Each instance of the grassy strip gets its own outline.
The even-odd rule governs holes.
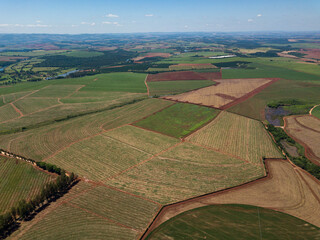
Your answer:
[[[307,171],[311,174],[318,179],[320,179],[320,166],[317,165],[313,163],[307,158],[304,155],[303,146],[296,142],[289,136],[287,134],[283,129],[274,127],[273,125],[269,124],[267,126],[267,130],[273,135],[275,140],[278,145],[286,154],[291,160],[292,162],[303,169]],[[299,157],[292,157],[281,143],[282,140],[286,141],[298,148]]]

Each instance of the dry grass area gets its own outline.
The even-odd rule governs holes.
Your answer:
[[[219,84],[197,90],[172,96],[164,97],[167,99],[181,102],[185,102],[209,106],[217,108],[221,108],[226,105],[231,103],[244,96],[258,88],[271,82],[271,79],[226,79],[222,80],[214,80]]]
[[[189,143],[182,143],[154,158],[120,175],[113,179],[106,181],[105,183],[121,189],[153,200],[163,204],[171,203],[223,189],[241,184],[258,178],[264,176],[264,167],[247,163],[237,158],[226,155],[196,146]]]
[[[320,140],[320,120],[312,116],[307,115],[303,116],[293,116],[285,117],[285,129],[288,134],[294,139],[301,144],[306,148],[306,155],[309,159],[313,161],[319,165],[320,163],[320,150],[319,146]]]
[[[167,220],[183,212],[193,209],[213,204],[241,204],[252,205],[272,209],[286,213],[304,220],[319,227],[320,227],[320,185],[318,181],[307,173],[300,169],[295,167],[285,160],[267,160],[266,164],[269,170],[269,177],[241,186],[228,190],[189,200],[166,207],[158,217],[155,223],[152,227],[156,227]]]
[[[136,62],[140,61],[146,58],[150,58],[157,57],[167,58],[171,56],[173,56],[169,53],[147,53],[146,55],[137,57],[133,59]]]
[[[5,105],[0,107],[0,123],[3,122],[19,117],[20,115],[14,108],[11,104],[7,104]]]
[[[271,158],[281,158],[283,157],[279,150],[272,141],[270,137],[261,122],[224,111],[205,127],[186,138],[187,141],[206,147],[212,148],[219,151],[239,157],[251,163],[260,164],[262,157]]]

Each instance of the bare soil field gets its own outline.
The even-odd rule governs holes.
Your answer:
[[[226,109],[254,95],[274,82],[277,79],[231,79],[215,80],[218,84],[204,88],[177,95],[163,97],[166,99],[175,101],[179,102],[183,102],[197,104],[222,109]]]
[[[320,120],[312,116],[308,115],[304,115],[302,116],[289,116],[284,118],[284,122],[285,124],[284,128],[287,133],[296,141],[305,147],[305,155],[312,161],[316,164],[320,166],[320,150],[319,146],[320,140]]]
[[[147,78],[147,82],[162,81],[170,81],[189,80],[212,80],[219,79],[223,78],[221,72],[204,72],[204,73],[188,71],[182,71],[180,72],[169,72],[154,74],[149,74]]]
[[[264,178],[237,187],[198,197],[167,206],[163,208],[149,228],[144,237],[162,223],[183,212],[193,209],[214,204],[240,204],[253,205],[271,209],[286,213],[304,220],[319,227],[320,225],[320,186],[318,181],[306,172],[296,167],[286,160],[280,160],[274,159],[272,160],[266,160],[266,167],[268,171],[268,176]]]

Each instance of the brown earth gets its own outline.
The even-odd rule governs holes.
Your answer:
[[[268,174],[266,177],[232,188],[205,195],[187,200],[163,207],[155,219],[146,231],[142,238],[143,240],[153,230],[161,224],[179,214],[189,210],[205,206],[217,204],[241,204],[252,205],[271,209],[289,214],[304,220],[319,227],[320,227],[320,182],[312,176],[303,170],[297,167],[287,160],[275,159],[267,159],[265,163]]]

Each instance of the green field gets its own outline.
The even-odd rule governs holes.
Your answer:
[[[30,164],[16,159],[4,157],[0,156],[0,214],[4,213],[10,210],[12,206],[17,206],[18,202],[23,199],[29,199],[37,195],[44,185],[55,178],[36,169]]]
[[[175,137],[180,138],[199,128],[204,124],[216,117],[219,111],[215,109],[189,104],[181,103],[177,103],[163,110],[140,121],[135,123],[135,125],[148,129],[163,133],[167,135]]]
[[[0,125],[2,121],[3,122],[16,118],[20,116],[19,113],[16,112],[13,107],[9,104],[5,105],[4,105],[0,107]]]
[[[247,163],[239,159],[211,150],[199,147],[189,143],[182,143],[145,163],[118,176],[114,179],[105,181],[105,183],[124,190],[153,200],[163,204],[168,204],[219,190],[238,185],[257,178],[264,176],[264,170],[262,165],[258,166]]]
[[[320,232],[319,228],[299,219],[283,213],[276,211],[258,207],[245,205],[213,205],[190,210],[180,214],[162,224],[152,232],[147,238],[151,240],[156,239],[243,239],[318,239]]]
[[[312,115],[313,115],[320,119],[320,106],[317,107],[312,110]]]
[[[177,94],[205,87],[210,86],[215,84],[215,82],[207,80],[199,80],[195,81],[169,81],[149,82],[147,83],[149,88],[150,94],[150,96],[160,96]]]
[[[261,122],[224,111],[213,121],[203,128],[191,135],[187,137],[187,140],[200,145],[208,147],[237,156],[252,163],[258,164],[261,163],[262,157],[271,158],[281,158],[283,157],[279,150],[273,142]]]

